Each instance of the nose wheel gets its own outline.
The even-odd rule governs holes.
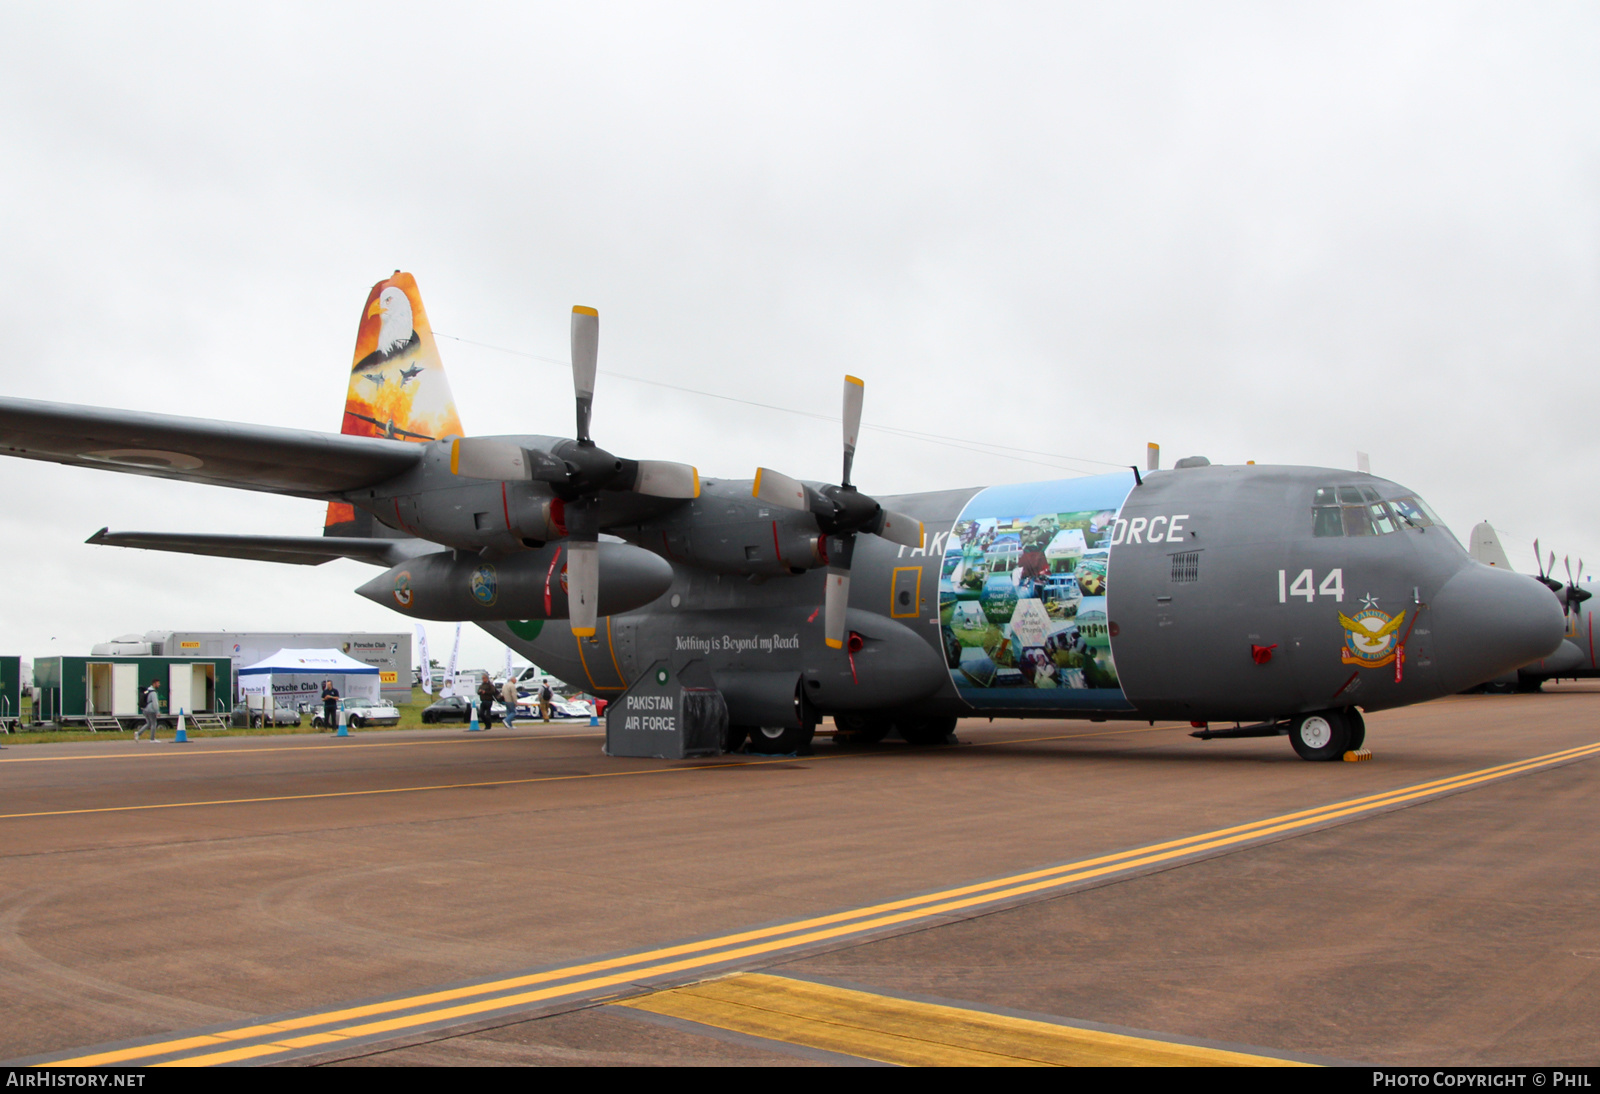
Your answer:
[[[809,753],[815,726],[809,723],[800,727],[748,727],[748,751],[753,753],[770,754]]]
[[[1331,761],[1341,759],[1346,752],[1359,747],[1364,742],[1365,726],[1360,714],[1352,708],[1348,710],[1326,710],[1299,715],[1291,722],[1288,736],[1296,754],[1306,761]]]

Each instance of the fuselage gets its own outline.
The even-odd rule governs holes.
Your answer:
[[[758,726],[845,712],[900,711],[927,715],[1264,720],[1343,706],[1382,710],[1459,691],[1553,650],[1563,629],[1560,608],[1534,580],[1476,564],[1412,491],[1383,479],[1333,469],[1245,465],[1117,474],[884,498],[884,504],[925,522],[924,547],[906,548],[862,535],[854,555],[847,650],[828,650],[822,636],[823,575],[817,569],[784,566],[795,541],[777,514],[753,501],[749,480],[707,481],[701,497],[665,516],[613,531],[673,564],[671,588],[644,608],[603,618],[594,639],[579,641],[562,621],[484,622],[486,629],[564,680],[602,697],[619,694],[655,660],[704,663],[726,696],[733,721]]]

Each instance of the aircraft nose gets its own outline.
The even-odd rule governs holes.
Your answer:
[[[1446,694],[1461,691],[1552,653],[1561,644],[1566,629],[1563,612],[1555,597],[1532,577],[1473,563],[1451,577],[1432,601],[1437,676]]]

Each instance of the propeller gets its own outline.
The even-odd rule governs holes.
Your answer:
[[[602,491],[629,492],[656,497],[690,499],[700,496],[699,471],[692,465],[668,461],[622,459],[595,444],[590,434],[598,353],[598,310],[575,305],[571,317],[571,358],[576,409],[576,440],[562,440],[548,449],[526,448],[506,438],[462,438],[451,442],[451,472],[465,477],[506,481],[537,481],[546,483],[563,503],[568,553],[566,570],[572,632],[581,638],[595,634],[598,587],[598,545]]]
[[[1568,578],[1565,588],[1565,606],[1568,613],[1576,611],[1583,602],[1591,598],[1593,594],[1579,585],[1578,580],[1573,578],[1570,557],[1565,557],[1564,561]],[[1578,568],[1578,579],[1582,578],[1583,564],[1580,557]]]
[[[826,644],[835,649],[844,648],[852,557],[857,533],[873,534],[900,545],[921,548],[925,537],[921,521],[883,508],[875,499],[859,492],[850,480],[864,401],[864,381],[846,375],[843,394],[843,460],[841,484],[813,487],[768,468],[757,469],[752,491],[757,500],[779,507],[812,512],[824,537],[822,554],[826,563],[824,616]]]
[[[1534,543],[1536,564],[1539,568],[1538,580],[1553,592],[1559,596],[1563,586],[1549,574],[1553,573],[1555,555],[1551,551],[1548,572],[1543,562],[1539,541],[1535,539]]]

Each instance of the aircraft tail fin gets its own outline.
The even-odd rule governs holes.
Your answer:
[[[1469,538],[1469,556],[1483,564],[1509,571],[1513,569],[1494,529],[1487,521],[1474,525]]]
[[[368,295],[359,325],[341,429],[343,434],[385,438],[420,443],[464,434],[417,284],[410,273],[398,272],[374,285]],[[323,535],[367,537],[393,535],[369,515],[344,502],[329,504]]]

